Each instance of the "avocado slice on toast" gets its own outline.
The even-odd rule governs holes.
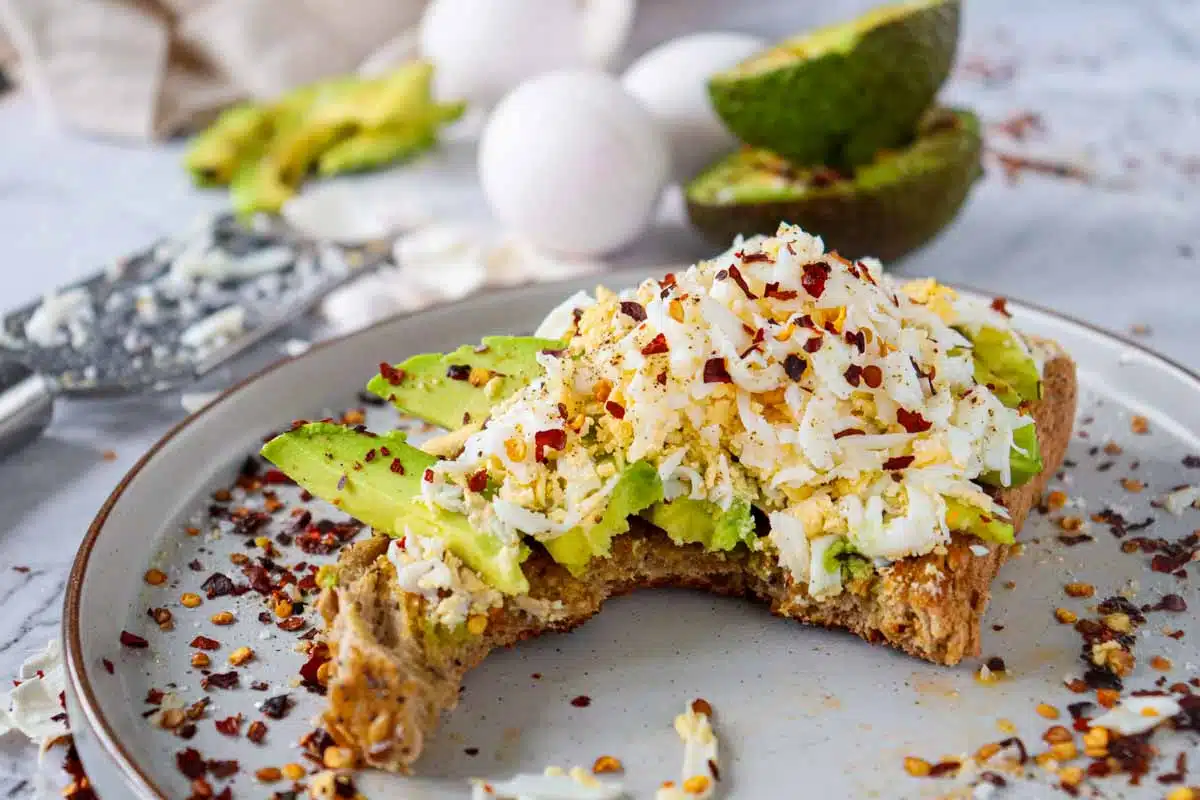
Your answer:
[[[745,148],[725,158],[698,175],[684,190],[690,222],[715,245],[727,247],[736,235],[774,234],[782,221],[797,224],[808,230],[820,231],[826,246],[852,258],[873,256],[890,262],[928,242],[956,216],[975,180],[981,176],[982,139],[978,117],[966,110],[937,108],[929,110],[919,124],[916,142],[904,150],[880,153],[875,160],[844,176],[825,167],[800,167],[767,150]]]
[[[738,139],[752,146],[767,148],[799,164],[827,164],[843,170],[870,162],[880,150],[907,146],[921,116],[950,72],[956,51],[960,25],[960,0],[912,0],[879,8],[851,21],[826,27],[787,40],[709,79],[709,91],[714,110]]]

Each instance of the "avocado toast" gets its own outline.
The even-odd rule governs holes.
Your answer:
[[[953,664],[979,651],[980,623],[994,578],[1028,513],[1065,453],[1075,406],[1074,364],[1050,343],[1031,341],[1012,329],[1002,305],[988,306],[928,280],[898,285],[873,260],[847,262],[796,227],[782,226],[775,237],[745,240],[723,255],[629,291],[568,299],[532,337],[492,339],[445,356],[422,356],[382,368],[370,388],[412,414],[462,426],[431,447],[415,449],[400,435],[322,423],[302,424],[268,443],[263,453],[306,488],[374,527],[378,536],[346,549],[320,603],[332,660],[325,728],[364,763],[394,771],[409,771],[442,712],[455,706],[462,675],[493,648],[581,624],[610,596],[645,586],[685,586],[762,600],[776,615],[842,629],[938,663]]]

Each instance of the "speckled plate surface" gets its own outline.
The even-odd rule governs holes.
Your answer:
[[[420,778],[362,775],[358,786],[369,797],[467,797],[469,776],[500,778],[553,765],[589,764],[602,753],[620,757],[631,797],[650,797],[660,781],[676,778],[682,749],[670,723],[687,700],[702,696],[712,704],[722,745],[722,793],[730,798],[943,796],[970,779],[909,778],[902,760],[964,754],[1016,732],[1033,754],[1046,749],[1041,737],[1051,722],[1034,712],[1038,702],[1054,705],[1069,728],[1068,704],[1095,698],[1069,692],[1063,679],[1082,673],[1079,633],[1054,619],[1056,606],[1094,617],[1094,603],[1125,588],[1140,606],[1173,592],[1197,608],[1194,566],[1186,579],[1151,571],[1149,553],[1121,551],[1133,536],[1177,539],[1200,525],[1200,510],[1176,516],[1150,506],[1171,487],[1200,480],[1183,458],[1200,450],[1200,380],[1133,345],[1066,319],[1012,302],[1009,307],[1024,330],[1057,339],[1078,361],[1082,391],[1078,427],[1066,470],[1053,485],[1071,498],[1063,510],[1033,516],[1022,535],[1027,550],[1002,570],[985,623],[984,657],[1003,657],[1008,677],[986,686],[975,678],[982,660],[950,668],[935,667],[845,635],[772,618],[759,606],[688,591],[647,591],[609,603],[603,614],[571,635],[552,636],[494,655],[467,679],[462,699],[420,761]],[[212,783],[239,798],[268,796],[293,784],[258,782],[257,769],[306,762],[296,744],[321,706],[321,698],[296,685],[305,656],[296,650],[306,629],[282,631],[259,593],[216,597],[188,609],[180,601],[218,571],[247,584],[230,554],[261,555],[252,539],[288,531],[288,511],[248,536],[209,514],[213,491],[229,486],[264,435],[296,419],[361,406],[355,395],[380,361],[454,347],[493,332],[528,332],[547,309],[591,280],[497,294],[385,323],[282,363],[223,396],[168,435],[134,468],[101,510],[76,560],[65,611],[70,710],[81,754],[103,797],[187,798],[189,785],[177,766],[177,753],[191,747],[208,760],[238,760],[237,773]],[[1198,677],[1200,630],[1193,613],[1155,611],[1137,633],[1138,668],[1125,682],[1131,691]],[[189,741],[154,724],[151,690],[169,692],[185,703],[211,698]],[[1152,516],[1151,526],[1116,539],[1109,524],[1085,521],[1079,543],[1061,542],[1063,515],[1087,518],[1109,507],[1133,524]],[[202,688],[202,672],[189,664],[197,635],[217,640],[211,671],[238,671],[239,688]],[[1100,797],[1160,797],[1163,787],[1152,776],[1135,788],[1120,776],[1095,782]],[[1013,797],[1061,796],[1050,773],[1031,764],[1027,783],[1008,780]],[[1190,734],[1160,730],[1153,739],[1163,752],[1151,775],[1172,772],[1174,752],[1196,745]],[[275,556],[280,564],[320,564],[334,557],[305,554],[294,541]],[[290,709],[281,720],[264,715],[263,700],[287,694]],[[1071,580],[1095,585],[1094,599],[1073,599],[1063,592]],[[367,423],[378,428],[397,423],[391,410],[371,408]],[[235,495],[223,508],[263,506],[263,494]],[[238,737],[225,736],[213,723],[242,713]],[[242,645],[254,649],[254,660],[235,669],[226,660]],[[164,632],[146,612],[169,609],[175,629]],[[147,647],[134,649],[118,643],[122,629],[146,638]],[[333,508],[316,501],[305,504],[316,518],[340,519]],[[264,721],[268,730],[260,745],[245,738],[253,721]],[[641,275],[621,272],[605,279],[609,286],[631,285]],[[151,587],[142,577],[153,566],[167,575],[165,584]],[[216,626],[209,618],[222,610],[234,613],[234,625]],[[294,487],[272,486],[284,503],[296,500]],[[1133,414],[1147,418],[1148,433],[1133,433]],[[1149,666],[1152,655],[1170,660],[1165,672]],[[304,610],[298,624],[311,625],[312,610]],[[586,708],[570,702],[581,695],[591,698]]]

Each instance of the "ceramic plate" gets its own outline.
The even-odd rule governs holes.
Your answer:
[[[1175,592],[1194,607],[1200,602],[1189,580],[1150,570],[1150,555],[1120,549],[1133,536],[1176,538],[1199,526],[1200,512],[1188,509],[1177,517],[1150,505],[1172,487],[1200,479],[1182,460],[1200,449],[1200,381],[1187,372],[1126,342],[1050,313],[1010,303],[1022,329],[1058,340],[1078,361],[1082,389],[1080,416],[1067,467],[1054,484],[1071,498],[1065,510],[1033,516],[1022,535],[1026,552],[1003,568],[986,619],[983,657],[1002,657],[1008,677],[991,685],[976,680],[982,658],[952,669],[933,666],[842,634],[773,618],[759,606],[688,591],[647,591],[609,603],[602,615],[572,634],[545,638],[495,655],[468,677],[462,699],[420,761],[420,778],[363,775],[359,787],[370,797],[467,797],[469,776],[498,778],[555,765],[590,765],[600,755],[617,756],[625,765],[624,783],[633,798],[650,798],[660,782],[677,777],[682,749],[671,720],[692,697],[710,701],[722,745],[722,792],[730,798],[940,796],[966,781],[908,777],[903,758],[964,754],[1016,732],[1034,753],[1049,722],[1034,711],[1039,702],[1053,705],[1068,727],[1067,704],[1095,698],[1069,692],[1063,680],[1082,673],[1080,635],[1052,615],[1060,605],[1086,617],[1097,600],[1125,589],[1141,605]],[[277,365],[229,392],[172,431],[137,464],[100,511],[75,562],[64,614],[72,717],[82,757],[104,797],[184,798],[190,793],[176,754],[191,747],[210,760],[238,760],[237,774],[213,783],[238,797],[266,797],[292,784],[258,782],[258,769],[305,762],[296,744],[321,706],[321,698],[297,685],[302,630],[281,631],[256,593],[206,600],[196,609],[181,606],[182,593],[197,592],[215,570],[245,583],[231,553],[252,553],[254,536],[274,536],[291,523],[286,517],[246,537],[208,516],[214,490],[229,486],[265,434],[303,419],[362,405],[355,397],[380,362],[475,341],[485,334],[528,332],[556,301],[593,281],[503,292],[381,324]],[[1150,612],[1137,637],[1138,667],[1126,686],[1138,689],[1195,678],[1200,655],[1200,627],[1191,613]],[[238,669],[239,688],[204,690],[188,644],[201,635],[219,641],[211,669],[223,673],[235,648],[251,647],[256,658]],[[152,724],[152,689],[186,703],[211,698],[194,737],[187,741]],[[1133,523],[1153,515],[1152,525],[1119,541],[1106,523],[1084,522],[1085,539],[1068,546],[1057,519],[1088,516],[1107,508]],[[1159,797],[1162,786],[1150,777],[1140,789],[1117,777],[1097,784],[1105,796]],[[1030,764],[1031,781],[1015,797],[1060,796],[1051,773]],[[1158,773],[1167,772],[1184,735],[1160,730]],[[282,720],[263,716],[262,701],[287,693],[292,706]],[[280,548],[279,562],[318,564],[332,558],[301,553],[294,545]],[[214,722],[241,713],[244,719],[236,739],[217,732]],[[1066,597],[1063,586],[1075,580],[1097,587],[1091,600]],[[175,629],[163,632],[146,613],[156,607],[170,610]],[[375,428],[397,424],[392,411],[371,408],[368,422]],[[122,629],[145,637],[149,647],[134,650],[118,644]],[[260,719],[269,729],[260,745],[246,741],[248,724]],[[641,275],[619,272],[606,280],[613,287],[633,284]],[[229,506],[260,506],[264,498],[235,495]],[[167,574],[161,587],[142,580],[152,566]],[[309,502],[313,515],[337,519],[335,508]],[[213,625],[211,615],[232,611],[234,625]],[[1148,433],[1133,433],[1133,414],[1148,420]],[[1149,666],[1152,655],[1170,659],[1163,672]],[[292,502],[295,489],[277,485],[281,499]]]

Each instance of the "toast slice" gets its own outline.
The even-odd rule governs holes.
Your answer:
[[[768,604],[772,613],[809,624],[845,629],[873,643],[883,643],[938,664],[953,665],[980,652],[980,629],[992,582],[1010,552],[1010,546],[990,545],[987,555],[977,555],[969,548],[979,540],[956,533],[944,551],[901,561],[840,595],[819,602],[809,597],[805,585],[792,583],[773,556],[740,548],[731,552],[707,552],[698,545],[679,546],[647,523],[637,520],[629,533],[615,539],[611,558],[595,560],[582,580],[573,576],[538,549],[523,565],[532,591],[493,610],[484,633],[450,640],[426,633],[421,598],[398,588],[393,567],[385,555],[389,540],[381,535],[346,548],[340,559],[341,586],[325,591],[320,602],[333,664],[323,724],[339,745],[353,749],[361,763],[393,772],[409,773],[442,714],[456,705],[462,677],[492,650],[552,631],[569,631],[597,613],[607,598],[643,587],[682,587],[706,589],[718,594],[749,597]],[[1018,531],[1065,455],[1074,420],[1077,391],[1074,362],[1051,344],[1041,344],[1050,351],[1044,367],[1044,397],[1031,409],[1045,466],[1041,474],[1020,488],[999,491],[996,498],[1008,509]]]

